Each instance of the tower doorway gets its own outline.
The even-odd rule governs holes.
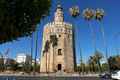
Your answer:
[[[62,65],[60,64],[58,64],[58,71],[62,70]]]

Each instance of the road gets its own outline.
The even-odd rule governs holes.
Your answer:
[[[39,77],[35,76],[37,77],[31,77],[33,76],[30,77],[26,76],[28,77],[22,76],[0,76],[0,80],[112,80],[110,79],[101,79],[98,77]]]

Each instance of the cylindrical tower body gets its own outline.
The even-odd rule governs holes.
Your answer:
[[[55,15],[54,21],[45,25],[43,33],[43,41],[42,48],[41,63],[40,72],[55,72],[59,71],[70,72],[74,72],[74,69],[76,64],[75,59],[75,55],[74,50],[75,48],[73,38],[74,38],[73,35],[73,28],[71,24],[64,22],[63,14],[62,9],[60,5],[58,5]],[[51,38],[51,36],[57,37],[55,38]],[[55,43],[57,44],[53,45],[55,41]],[[47,43],[48,41],[48,45]],[[47,48],[46,46],[47,44]]]

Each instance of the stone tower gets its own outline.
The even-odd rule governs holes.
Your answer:
[[[75,58],[74,41],[73,29],[71,24],[64,22],[64,16],[61,5],[59,4],[58,3],[57,7],[54,17],[54,21],[45,25],[44,27],[43,36],[43,42],[42,46],[41,59],[40,72],[55,72],[59,71],[70,72],[74,72],[75,64],[76,66]]]

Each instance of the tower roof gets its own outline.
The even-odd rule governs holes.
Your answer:
[[[57,4],[57,9],[63,9],[61,5],[59,4]]]
[[[63,9],[62,8],[60,0],[58,0],[57,3],[57,8]]]

